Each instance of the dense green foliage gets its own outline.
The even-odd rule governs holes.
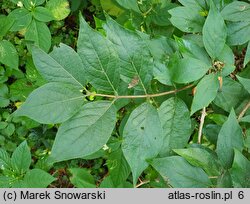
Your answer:
[[[0,187],[185,187],[250,187],[250,37],[250,4],[246,1],[220,0],[86,0],[82,1],[66,0],[2,0],[0,4],[0,178]]]

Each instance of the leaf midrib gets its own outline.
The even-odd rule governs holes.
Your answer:
[[[105,76],[108,81],[108,82],[113,90],[116,95],[117,93],[117,92],[110,80],[108,75],[107,75],[106,71],[103,66],[100,59],[94,46],[93,45],[92,37],[90,36],[90,32],[85,32],[88,36],[91,42],[92,43],[90,43],[94,51],[96,57],[101,68],[101,69]],[[100,34],[93,30],[93,32],[94,32],[98,35],[103,39],[103,38]],[[109,60],[107,64],[109,64],[110,59],[110,55],[109,57]],[[107,48],[109,49],[108,45]],[[91,27],[90,29],[92,29]]]

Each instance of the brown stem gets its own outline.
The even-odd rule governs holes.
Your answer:
[[[240,113],[238,117],[238,121],[240,121],[243,116],[244,116],[246,112],[250,107],[250,101],[249,101]]]
[[[206,114],[206,108],[205,106],[202,110],[202,112],[201,116],[199,129],[198,136],[198,144],[201,144],[202,138],[202,131],[203,127]]]
[[[139,188],[141,186],[150,182],[151,181],[146,181],[148,180],[145,181],[141,181],[137,186],[136,184],[135,188]]]
[[[194,86],[195,85],[192,84],[188,85],[179,89],[177,89],[169,91],[156,94],[137,95],[121,95],[119,96],[115,95],[101,94],[95,93],[88,94],[85,96],[97,96],[110,98],[119,99],[127,99],[144,98],[151,98],[163,96],[176,93],[181,91],[185,90]]]

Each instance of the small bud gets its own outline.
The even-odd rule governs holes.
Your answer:
[[[195,86],[192,90],[192,95],[194,96],[196,92],[197,88]]]
[[[221,92],[223,83],[223,79],[220,75],[218,78],[220,86],[219,90],[220,89]]]
[[[20,1],[18,1],[17,6],[22,8],[23,7],[23,3]]]
[[[35,7],[35,3],[32,1],[30,1],[31,6],[34,7]]]
[[[109,147],[105,144],[102,149],[105,151],[109,149]]]

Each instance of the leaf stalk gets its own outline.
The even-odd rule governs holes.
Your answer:
[[[181,91],[185,90],[194,86],[194,84],[190,84],[190,85],[185,86],[179,89],[177,89],[165,92],[154,94],[137,95],[114,95],[104,94],[94,93],[90,93],[86,95],[87,97],[90,96],[97,96],[110,98],[119,99],[128,99],[145,98],[153,98],[167,95],[172,94],[174,94]]]

